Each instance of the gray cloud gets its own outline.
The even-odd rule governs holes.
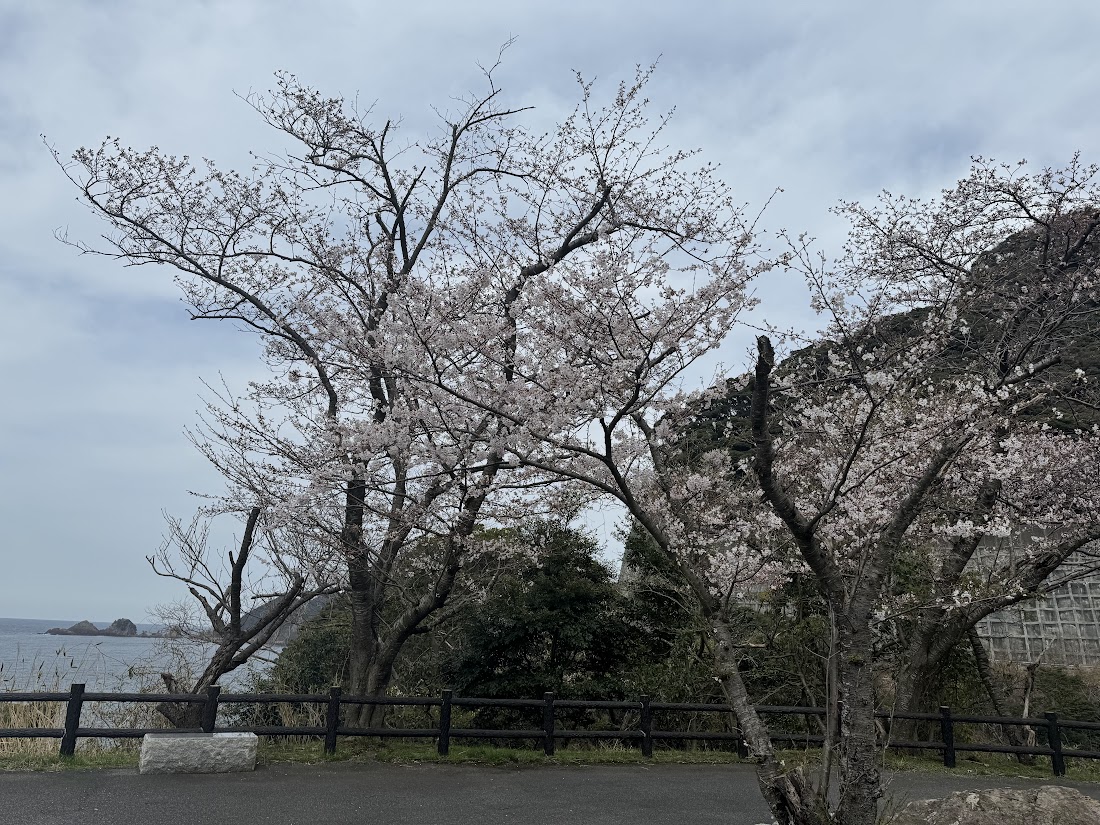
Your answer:
[[[251,339],[226,328],[187,322],[168,272],[79,255],[52,238],[59,227],[75,238],[95,240],[103,228],[84,210],[38,138],[41,132],[64,153],[114,134],[130,145],[214,158],[225,167],[249,165],[248,150],[276,152],[284,145],[236,95],[271,88],[273,70],[287,69],[327,92],[376,102],[378,114],[400,115],[410,136],[435,125],[430,108],[479,85],[478,62],[492,62],[501,43],[516,35],[498,76],[512,102],[538,106],[531,121],[550,124],[575,103],[574,68],[610,84],[661,56],[651,95],[658,109],[678,108],[668,140],[705,149],[746,202],[759,207],[777,185],[785,188],[762,224],[807,231],[835,250],[845,228],[826,211],[838,199],[870,199],[882,188],[928,198],[966,172],[970,154],[1059,165],[1076,149],[1093,150],[1100,125],[1094,98],[1100,8],[1093,3],[935,2],[908,5],[843,2],[748,3],[471,3],[229,2],[145,4],[89,1],[0,8],[0,274],[0,350],[5,402],[0,409],[0,545],[6,572],[0,583],[0,615],[141,619],[147,606],[179,595],[149,574],[141,558],[159,543],[161,508],[183,515],[193,506],[186,490],[217,491],[218,479],[182,436],[199,406],[200,376],[214,379],[221,370],[237,388],[260,371]],[[788,278],[763,282],[761,317],[787,324],[814,325]],[[720,354],[730,368],[741,366],[747,333]]]

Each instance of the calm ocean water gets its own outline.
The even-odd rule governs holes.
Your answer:
[[[164,651],[160,640],[147,638],[86,637],[45,635],[48,628],[72,626],[77,620],[53,620],[0,618],[0,690],[67,690],[72,683],[84,682],[89,690],[128,691],[151,685],[162,688],[157,675],[161,670],[172,669],[172,657]],[[234,684],[246,674],[243,667],[222,683]],[[137,624],[139,632],[156,630],[155,625]],[[110,621],[93,621],[98,627],[105,627]]]

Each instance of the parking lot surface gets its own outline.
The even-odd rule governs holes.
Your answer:
[[[138,775],[136,770],[79,770],[51,773],[0,773],[0,823],[16,825],[142,825],[159,822],[185,822],[189,825],[232,823],[236,825],[405,825],[471,825],[483,823],[629,825],[754,825],[771,821],[749,765],[683,765],[502,768],[476,766],[332,763],[315,765],[283,764],[261,767],[252,773],[212,775]],[[890,777],[891,792],[905,800],[941,796],[959,789],[1037,785],[1037,781],[907,773]],[[1100,785],[1059,781],[1100,799]]]

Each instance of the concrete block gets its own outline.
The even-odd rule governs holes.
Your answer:
[[[255,768],[258,740],[254,733],[168,733],[164,734],[146,734],[143,738],[139,764],[139,774],[172,773],[214,773],[251,771]]]

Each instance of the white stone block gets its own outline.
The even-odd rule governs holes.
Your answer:
[[[164,734],[146,734],[143,738],[139,764],[139,774],[170,773],[214,773],[251,771],[255,768],[258,740],[254,733],[168,733]]]

